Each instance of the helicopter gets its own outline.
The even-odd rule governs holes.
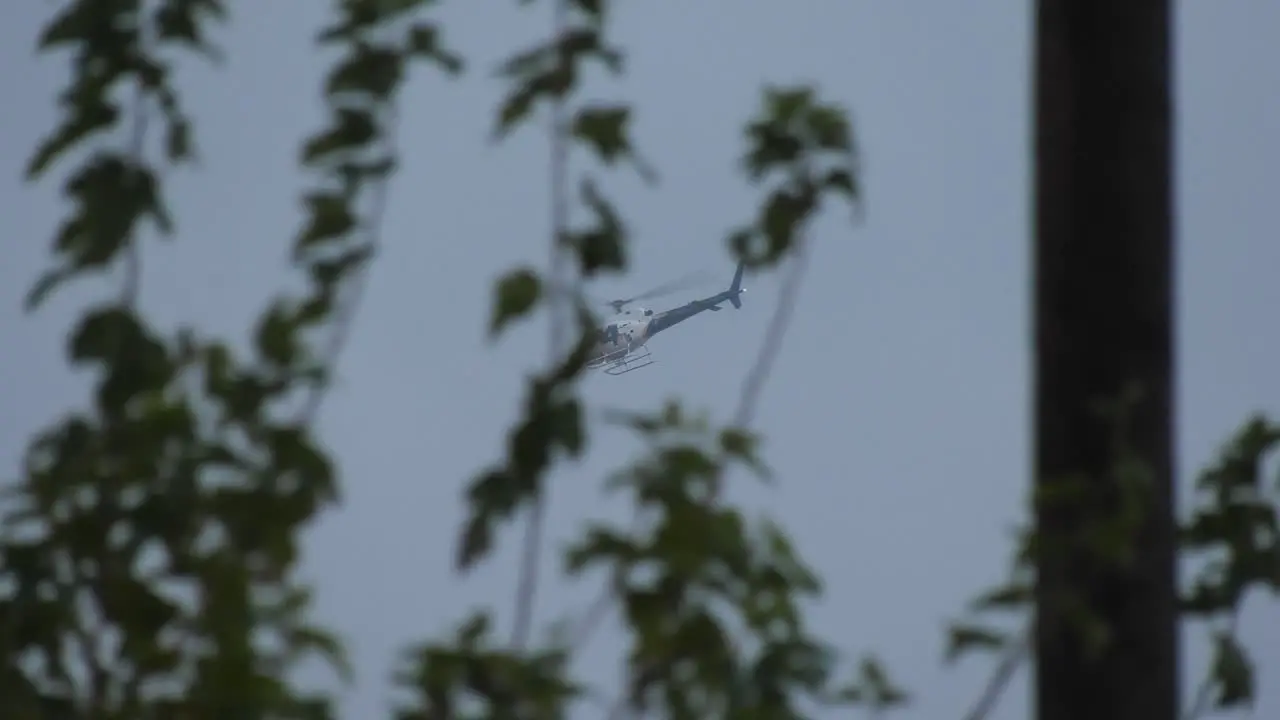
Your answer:
[[[646,344],[653,336],[705,311],[719,311],[727,300],[736,310],[742,307],[740,295],[746,291],[742,286],[744,264],[739,262],[729,289],[708,297],[695,300],[680,306],[656,313],[650,309],[640,307],[623,312],[623,308],[636,301],[650,298],[670,292],[672,288],[658,288],[631,298],[614,300],[605,303],[620,315],[597,330],[596,343],[590,352],[586,367],[592,369],[600,369],[606,374],[614,376],[625,374],[649,366],[655,362]]]

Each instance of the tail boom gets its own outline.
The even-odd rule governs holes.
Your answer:
[[[740,296],[745,290],[742,286],[742,282],[745,264],[740,261],[735,272],[729,292],[729,302],[733,305],[735,309],[740,309],[742,305]]]

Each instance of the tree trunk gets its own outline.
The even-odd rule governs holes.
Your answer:
[[[1035,111],[1035,468],[1038,487],[1072,474],[1089,479],[1089,501],[1040,505],[1036,511],[1039,536],[1036,633],[1037,683],[1035,696],[1039,720],[1177,720],[1179,699],[1175,550],[1173,434],[1174,416],[1174,267],[1171,184],[1171,13],[1169,0],[1038,0],[1036,24]],[[1114,426],[1094,412],[1096,401],[1113,401],[1135,383],[1141,394],[1128,423],[1129,449],[1148,464],[1154,484],[1142,499],[1143,519],[1134,539],[1133,563],[1120,568],[1079,545],[1069,545],[1068,535],[1113,509],[1119,493],[1113,472],[1118,452],[1111,440]],[[1091,653],[1089,639],[1070,603],[1078,598],[1111,635],[1099,653]]]

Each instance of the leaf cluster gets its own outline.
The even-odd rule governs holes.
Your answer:
[[[1210,625],[1213,659],[1186,715],[1191,718],[1251,705],[1256,689],[1254,666],[1235,626],[1242,602],[1251,589],[1280,594],[1280,478],[1266,476],[1265,469],[1280,444],[1280,427],[1260,415],[1249,419],[1224,446],[1213,463],[1196,477],[1193,509],[1178,527],[1179,560],[1200,566],[1180,600],[1181,617]],[[1043,487],[1035,502],[1110,508],[1111,512],[1093,514],[1057,540],[1088,550],[1102,562],[1122,570],[1132,562],[1132,540],[1142,521],[1140,509],[1151,480],[1144,463],[1131,450],[1125,435],[1127,412],[1138,397],[1130,394],[1103,409],[1102,417],[1113,429],[1115,466],[1107,483],[1089,482],[1087,478],[1069,478]],[[1021,661],[1031,632],[1027,616],[1033,607],[1036,578],[1034,561],[1038,553],[1053,552],[1030,526],[1021,530],[1009,580],[978,595],[968,607],[972,619],[950,624],[945,657],[950,663],[974,651],[996,652],[1004,657],[994,678],[1002,684],[1012,670],[1009,664]],[[1075,615],[1081,631],[1098,651],[1108,642],[1108,629],[1088,613],[1086,605],[1070,595],[1063,600],[1079,610]],[[1022,620],[1012,628],[980,619],[1011,615]],[[1096,494],[1099,487],[1106,489],[1103,497]]]
[[[1216,462],[1199,474],[1195,487],[1197,506],[1180,532],[1180,544],[1187,559],[1203,562],[1182,602],[1183,614],[1210,623],[1214,654],[1209,675],[1195,702],[1194,715],[1202,715],[1209,706],[1222,711],[1252,704],[1256,683],[1252,661],[1236,630],[1236,622],[1243,600],[1251,590],[1269,591],[1272,596],[1280,595],[1280,525],[1276,522],[1280,506],[1280,477],[1267,477],[1265,470],[1280,447],[1280,427],[1262,416],[1254,416],[1233,436],[1222,450]]]
[[[326,176],[320,188],[306,195],[307,218],[293,245],[295,260],[314,282],[304,297],[274,299],[261,314],[247,354],[187,327],[169,335],[150,326],[137,307],[143,219],[172,234],[157,167],[146,158],[148,120],[158,112],[165,125],[164,162],[175,167],[193,159],[194,129],[172,81],[173,51],[192,50],[216,57],[208,26],[227,14],[218,0],[167,0],[157,3],[83,1],[66,4],[41,35],[41,51],[72,50],[72,79],[60,98],[62,119],[32,155],[27,176],[36,181],[77,149],[90,151],[63,186],[72,209],[53,239],[54,266],[38,280],[27,300],[33,310],[65,281],[116,266],[125,270],[120,294],[86,311],[70,334],[68,360],[96,375],[92,404],[39,431],[27,450],[23,476],[7,487],[0,547],[0,691],[8,718],[330,718],[329,697],[297,691],[287,678],[298,660],[318,654],[345,677],[348,673],[338,640],[308,620],[310,590],[293,577],[301,531],[339,496],[337,471],[309,427],[331,360],[309,331],[341,332],[338,302],[373,249],[374,216],[356,209],[362,192],[384,181],[394,165],[388,142],[391,103],[408,61],[422,56],[453,72],[459,61],[441,46],[435,28],[409,16],[426,2],[337,2],[340,18],[319,40],[347,51],[325,84],[332,111],[332,125],[304,143],[302,163]],[[123,147],[110,143],[111,130],[128,129]]]
[[[863,664],[861,682],[841,690],[832,684],[837,657],[834,648],[808,633],[800,603],[820,593],[820,579],[796,554],[784,530],[766,519],[751,522],[737,509],[719,500],[727,471],[739,464],[764,477],[767,472],[756,451],[757,438],[742,429],[726,428],[714,433],[704,420],[687,417],[678,404],[670,402],[661,414],[627,417],[649,448],[644,460],[616,474],[608,488],[629,493],[644,522],[629,531],[594,523],[566,555],[570,575],[601,568],[610,576],[613,592],[632,635],[626,703],[636,712],[658,708],[663,716],[675,718],[730,717],[798,718],[806,716],[806,707],[865,703],[885,708],[905,701],[905,695],[890,683],[873,660]]]
[[[848,116],[842,108],[822,101],[811,86],[784,87],[765,87],[759,116],[745,127],[748,150],[741,160],[748,178],[754,185],[773,180],[772,189],[768,192],[754,221],[735,230],[729,237],[730,248],[737,257],[753,267],[775,265],[796,245],[807,221],[818,213],[823,200],[834,195],[857,209],[861,194],[858,182],[857,150]]]

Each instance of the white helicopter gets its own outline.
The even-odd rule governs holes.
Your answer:
[[[617,376],[645,367],[654,363],[646,344],[654,335],[705,311],[719,311],[726,300],[736,309],[741,308],[740,295],[746,291],[742,286],[744,265],[739,263],[729,289],[706,298],[698,299],[674,308],[656,313],[650,309],[640,308],[623,312],[622,308],[633,302],[672,292],[673,288],[665,287],[656,289],[631,298],[611,301],[607,303],[619,315],[597,330],[597,342],[590,352],[587,368],[602,369],[605,374]]]

